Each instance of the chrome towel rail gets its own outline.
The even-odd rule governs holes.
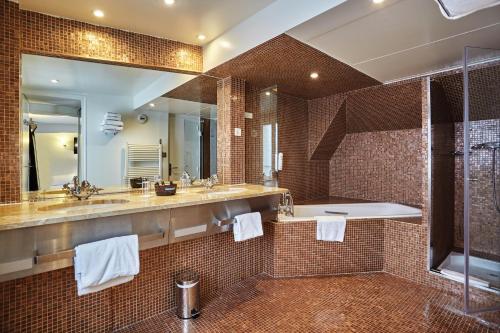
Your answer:
[[[272,209],[260,212],[261,214],[262,221],[271,220],[276,220],[276,215],[277,217],[278,210]],[[235,217],[221,220],[215,219],[217,220],[213,220],[213,224],[214,224],[219,227],[221,227],[234,224],[236,221]]]
[[[75,249],[69,249],[53,253],[40,255],[37,253],[34,258],[34,264],[41,264],[55,261],[63,259],[72,259],[75,255]],[[152,234],[144,235],[139,237],[139,246],[140,248],[147,243],[152,241],[159,240],[165,238],[165,234],[164,230],[160,230],[162,231]]]
[[[325,213],[329,214],[342,215],[346,215],[344,216],[350,215],[346,212],[342,212],[332,211],[325,211]]]

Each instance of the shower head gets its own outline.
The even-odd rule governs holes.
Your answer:
[[[489,150],[499,149],[500,147],[500,141],[496,141],[498,142],[487,142],[475,145],[470,148],[474,150],[485,149],[491,149]]]

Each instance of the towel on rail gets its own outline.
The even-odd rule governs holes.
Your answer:
[[[261,236],[263,235],[263,232],[261,214],[258,212],[254,212],[252,213],[243,214],[235,217],[235,222],[233,226],[234,241],[242,241]]]
[[[137,234],[128,236],[116,237],[95,242],[80,245],[75,248],[74,266],[78,295],[80,296],[130,281],[139,273],[139,247]]]

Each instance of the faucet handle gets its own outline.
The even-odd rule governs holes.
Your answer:
[[[214,175],[210,176],[210,181],[211,179],[212,184],[214,184],[214,185],[219,183],[219,180],[217,174],[212,174]]]

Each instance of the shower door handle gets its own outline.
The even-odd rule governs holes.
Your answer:
[[[471,182],[475,182],[480,180],[477,178],[471,178],[467,179]]]

